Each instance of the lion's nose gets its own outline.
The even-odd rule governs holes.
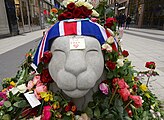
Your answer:
[[[81,73],[85,71],[86,71],[87,67],[85,57],[85,55],[83,51],[79,51],[77,50],[75,51],[70,51],[70,53],[68,54],[65,66],[65,69],[66,71],[71,73],[75,75],[76,76],[77,76]]]

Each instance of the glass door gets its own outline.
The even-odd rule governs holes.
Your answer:
[[[24,31],[24,32],[28,32],[31,31],[30,20],[29,9],[28,5],[28,1],[26,0],[21,0],[20,5],[21,9],[20,7],[21,11],[22,20]]]

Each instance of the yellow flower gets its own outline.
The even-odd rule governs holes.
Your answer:
[[[14,87],[16,86],[16,83],[13,81],[11,81],[10,84],[11,85]]]
[[[152,97],[150,96],[149,93],[145,93],[145,96],[148,98]]]
[[[146,92],[148,88],[147,87],[146,85],[142,84],[140,87],[140,89],[144,92]]]
[[[42,98],[43,98],[45,102],[48,102],[49,100],[52,101],[53,99],[53,97],[52,92],[48,91],[50,92],[42,92],[40,93],[41,97]]]

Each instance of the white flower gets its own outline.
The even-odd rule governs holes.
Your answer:
[[[117,62],[118,67],[122,67],[124,64],[123,60],[124,62],[124,59],[118,59]]]
[[[80,0],[78,1],[74,4],[78,7],[82,6],[83,4],[84,6],[85,0]]]
[[[156,118],[155,114],[152,114],[152,117],[155,118]]]
[[[75,2],[75,0],[65,0],[61,3],[65,6],[63,7],[67,7],[68,4],[72,2]]]
[[[27,89],[26,85],[24,84],[17,86],[17,90],[18,89],[20,93],[24,93]]]
[[[99,17],[99,13],[95,10],[93,8],[92,13],[91,15],[95,17]]]
[[[155,112],[151,109],[150,108],[150,113],[153,114]]]
[[[10,91],[11,91],[13,95],[14,95],[19,92],[19,89],[15,87],[9,90]]]
[[[160,112],[156,112],[156,114],[159,116],[157,117],[161,117],[161,116]]]
[[[108,43],[107,45],[106,43],[102,45],[102,49],[105,50],[109,51],[107,52],[112,52],[112,48]]]
[[[137,77],[137,73],[133,73],[133,76],[136,77]]]
[[[94,7],[89,3],[87,2],[84,2],[86,3],[82,4],[90,10]]]
[[[108,43],[111,44],[114,42],[114,39],[111,35],[107,40]]]

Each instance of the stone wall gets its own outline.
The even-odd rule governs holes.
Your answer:
[[[8,22],[6,11],[4,0],[0,0],[0,6],[1,4],[0,11],[1,11],[0,14],[0,36],[3,35],[10,34],[10,32]]]

